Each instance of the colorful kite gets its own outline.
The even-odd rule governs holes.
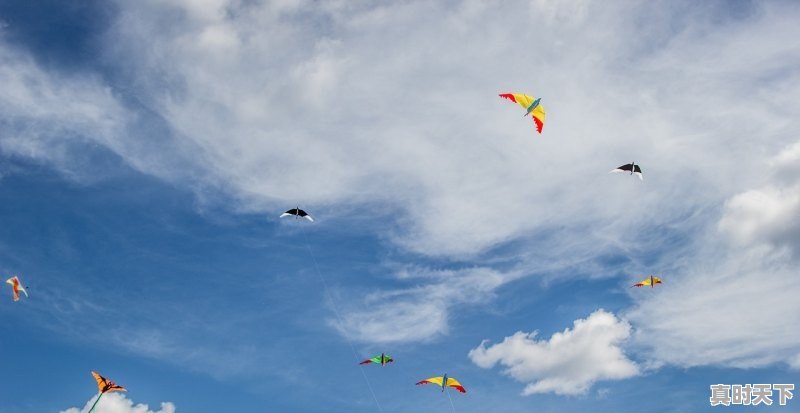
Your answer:
[[[631,286],[634,287],[640,287],[649,286],[653,289],[656,284],[662,284],[662,282],[660,278],[652,275],[646,279]]]
[[[120,386],[98,374],[97,372],[93,371],[91,373],[97,382],[99,394],[97,398],[92,406],[88,412],[91,413],[94,409],[103,394],[118,391],[123,392],[127,391],[124,387]]]
[[[20,297],[20,292],[24,293],[27,298],[28,294],[17,276],[14,276],[10,278],[5,282],[12,286],[13,301],[19,301]]]
[[[416,385],[429,384],[434,384],[441,387],[443,393],[447,387],[451,387],[462,393],[466,393],[465,389],[455,378],[449,378],[446,373],[444,376],[436,377],[429,378],[416,383]]]
[[[281,218],[288,216],[294,216],[297,218],[304,218],[312,222],[315,220],[308,214],[303,210],[298,208],[294,208],[287,211],[280,215]]]
[[[382,353],[380,354],[382,355],[375,356],[369,359],[367,359],[359,363],[361,365],[373,363],[376,364],[380,364],[381,366],[385,366],[386,364],[391,363],[394,361],[392,357],[386,354]]]
[[[515,93],[506,93],[498,95],[501,97],[516,103],[526,109],[525,117],[530,113],[536,125],[538,133],[542,133],[543,126],[545,118],[545,110],[540,104],[541,97],[534,99],[533,97],[528,95]]]
[[[610,171],[609,173],[619,173],[628,172],[632,175],[635,174],[643,181],[642,171],[639,165],[638,165],[633,162],[632,163],[623,165]]]

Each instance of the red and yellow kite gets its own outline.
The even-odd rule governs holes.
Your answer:
[[[652,275],[647,278],[633,285],[632,287],[640,287],[649,286],[652,288],[654,288],[656,284],[662,284],[662,282],[660,278]]]
[[[545,110],[540,104],[541,98],[535,98],[528,95],[516,93],[504,93],[499,95],[501,97],[509,100],[520,105],[526,110],[525,117],[530,113],[536,125],[538,133],[542,133],[543,126],[545,119]]]
[[[442,388],[443,393],[447,386],[453,388],[462,393],[466,393],[465,389],[456,379],[448,377],[446,373],[444,376],[434,377],[426,379],[416,383],[416,385],[429,384],[434,384]]]

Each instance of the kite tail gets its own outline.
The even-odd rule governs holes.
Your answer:
[[[87,413],[91,413],[92,412],[99,401],[103,394],[104,393],[100,393],[92,406]]]
[[[307,249],[312,259],[318,278],[322,281],[324,294],[331,304],[333,310],[336,318],[340,326],[344,326],[344,324],[335,301],[329,290],[327,282],[325,278],[320,270],[315,256],[309,242],[304,229],[302,229],[303,225],[301,225],[301,231]],[[379,413],[384,413],[369,380],[361,364],[359,364],[359,369],[375,402],[378,409]],[[356,360],[361,360],[352,342],[346,332],[344,335]]]

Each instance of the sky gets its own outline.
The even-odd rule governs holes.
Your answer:
[[[800,399],[785,406],[710,407],[710,384],[800,383],[800,128],[795,120],[800,110],[800,4],[790,1],[660,1],[568,2],[225,0],[0,1],[0,276],[19,276],[31,296],[14,303],[6,283],[1,296],[0,409],[4,413],[86,413],[97,396],[92,369],[129,389],[102,397],[96,413],[329,412],[611,412],[794,411]],[[496,96],[507,91],[539,96],[548,114],[541,135],[518,106]],[[446,373],[463,383],[466,395],[414,383]],[[606,172],[630,161],[640,164],[645,178]],[[383,351],[396,360],[385,367],[357,363]],[[315,218],[314,223],[278,215],[299,205]],[[629,287],[652,273],[664,279],[656,289]]]

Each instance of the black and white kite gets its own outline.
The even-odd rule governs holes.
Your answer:
[[[622,173],[627,172],[631,174],[636,174],[642,181],[643,179],[642,172],[640,166],[632,162],[633,163],[626,164],[618,167],[610,171],[609,173]]]
[[[280,215],[281,218],[288,216],[294,216],[297,218],[304,218],[312,222],[315,220],[307,213],[303,210],[298,208],[294,208],[287,211]]]

